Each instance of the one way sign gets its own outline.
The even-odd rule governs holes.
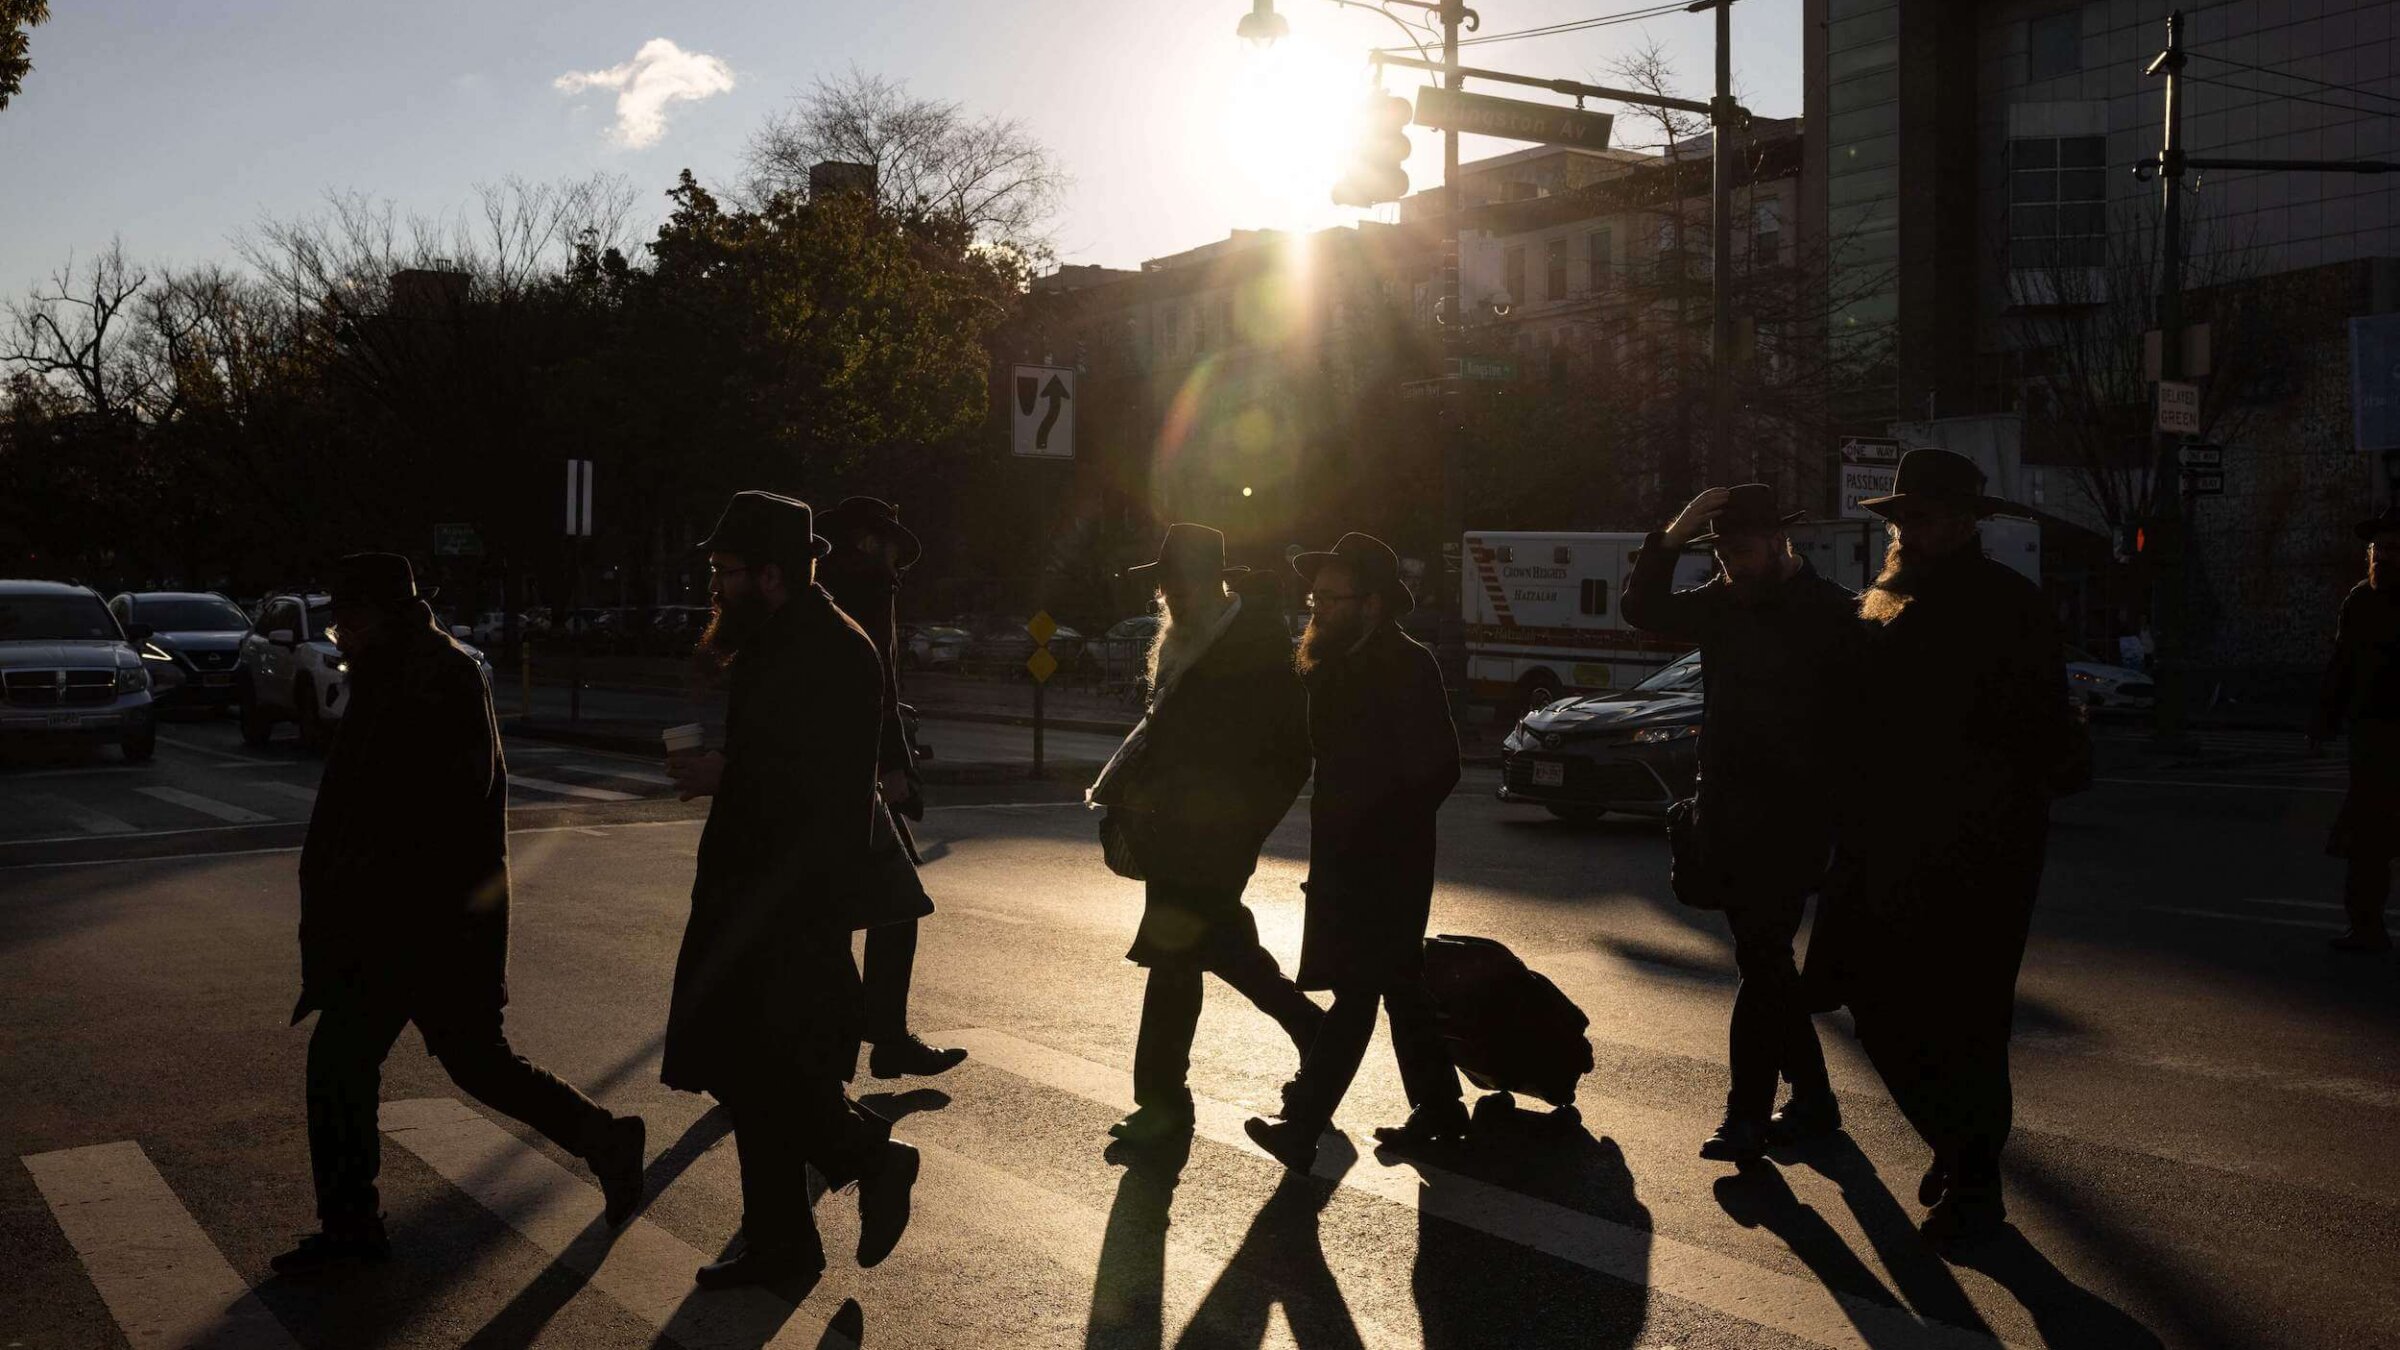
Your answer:
[[[1014,455],[1026,457],[1073,459],[1075,370],[1068,367],[1019,365],[1013,368],[1011,407]]]

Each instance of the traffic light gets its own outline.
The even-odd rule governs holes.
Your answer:
[[[1335,204],[1361,208],[1398,200],[1409,193],[1409,179],[1403,166],[1411,150],[1405,130],[1413,115],[1409,100],[1379,92],[1369,95],[1359,112],[1357,134],[1349,163],[1331,193]]]

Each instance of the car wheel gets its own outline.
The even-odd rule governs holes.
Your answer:
[[[323,754],[328,747],[330,735],[318,703],[318,696],[311,682],[304,680],[294,682],[294,699],[297,710],[297,719],[303,746],[312,753]]]
[[[1602,807],[1549,805],[1544,808],[1555,818],[1572,824],[1585,825],[1596,823],[1607,815],[1607,809]]]
[[[237,691],[236,708],[242,741],[252,748],[263,748],[270,742],[273,730],[273,720],[266,710],[258,704],[252,684],[245,678]]]
[[[121,751],[125,760],[130,763],[146,762],[153,758],[156,748],[156,735],[154,730],[146,730],[121,742]]]

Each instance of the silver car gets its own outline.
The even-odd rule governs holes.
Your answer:
[[[14,743],[115,742],[128,761],[146,761],[155,753],[156,739],[150,676],[138,646],[151,635],[144,624],[123,628],[95,591],[83,586],[47,581],[0,580],[0,737]]]

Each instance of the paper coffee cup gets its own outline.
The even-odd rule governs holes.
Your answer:
[[[702,724],[692,723],[668,728],[661,734],[667,753],[699,750],[705,741],[705,729]]]

